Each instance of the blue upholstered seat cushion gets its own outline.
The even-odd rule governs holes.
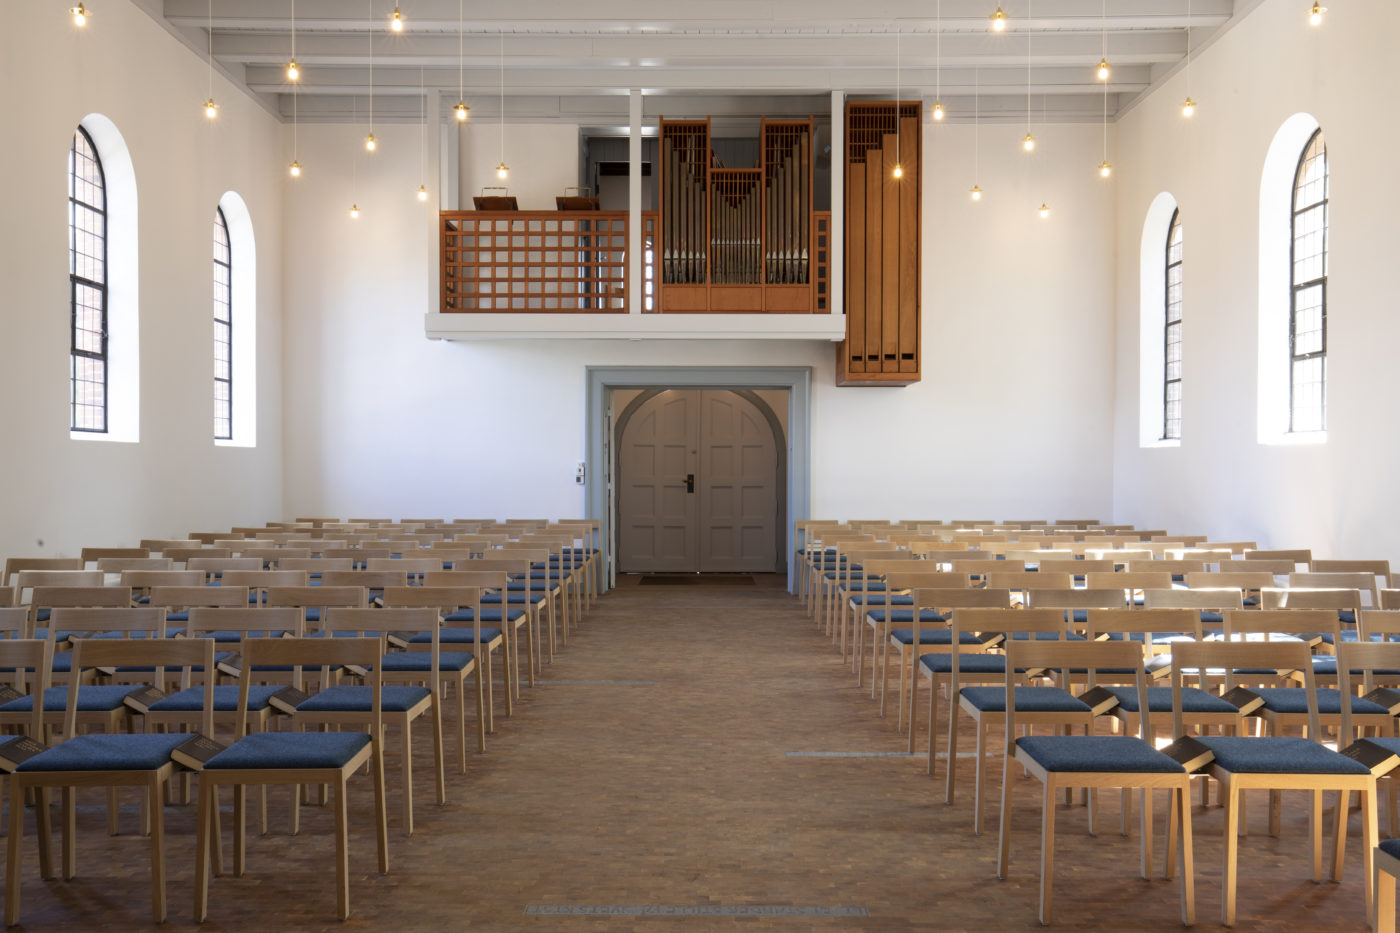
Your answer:
[[[867,618],[877,623],[884,623],[888,619],[893,624],[901,624],[911,625],[914,618],[914,609],[873,610],[867,613]],[[946,623],[946,617],[930,609],[921,609],[919,618],[921,623],[930,623],[939,624]],[[909,599],[912,606],[912,597],[903,597]],[[893,596],[892,601],[901,598]]]
[[[441,628],[439,639],[440,643],[463,644],[470,644],[474,642],[474,628]],[[498,628],[482,627],[480,631],[480,642],[486,643],[502,637],[502,630]],[[420,632],[412,635],[409,640],[411,644],[431,644],[431,633]]]
[[[854,568],[859,565],[854,565],[846,570],[831,570],[824,573],[825,578],[830,581],[837,581],[838,579],[851,582],[858,582],[863,580],[863,572]]]
[[[297,706],[298,712],[372,712],[372,687],[359,685],[335,685],[322,690]],[[381,709],[385,712],[406,712],[432,695],[429,689],[416,685],[386,685],[382,688]]]
[[[1218,696],[1194,687],[1182,687],[1182,708],[1184,713],[1218,713],[1233,714],[1238,713],[1238,709]],[[1170,713],[1172,709],[1172,692],[1170,687],[1147,687],[1149,713]],[[1118,698],[1118,708],[1130,713],[1139,712],[1139,699],[1136,687],[1124,686],[1106,686],[1105,689]]]
[[[1386,854],[1394,858],[1400,859],[1400,839],[1387,839],[1379,842],[1379,848]]]
[[[1092,710],[1087,704],[1062,689],[1053,687],[1015,686],[1014,691],[1016,712],[1089,714]],[[1005,712],[1005,687],[982,686],[961,688],[960,696],[976,709],[986,712]]]
[[[337,769],[345,766],[370,743],[370,735],[358,732],[260,732],[249,734],[213,757],[205,765],[205,770]]]
[[[384,656],[383,662],[385,673],[427,672],[431,671],[431,652],[422,651],[392,652]],[[471,652],[457,652],[439,651],[439,671],[463,671],[470,667],[474,659]]]
[[[920,645],[952,645],[952,631],[946,628],[920,629]],[[907,629],[895,629],[890,632],[890,637],[901,645],[910,645],[913,641],[913,628]],[[981,643],[975,633],[963,631],[960,635],[960,643],[966,645],[975,645]]]
[[[1171,758],[1136,737],[1128,736],[1029,736],[1016,739],[1016,746],[1047,771],[1058,772],[1184,773],[1184,768]]]
[[[912,607],[914,603],[914,598],[911,594],[898,592],[894,593],[886,592],[882,593],[873,593],[864,597],[856,596],[849,601],[852,608],[859,608],[863,603],[868,606],[883,606],[892,607],[905,606]],[[905,621],[912,621],[912,609],[909,609]],[[933,610],[922,610],[926,613],[933,612]]]
[[[532,594],[522,590],[516,591],[512,589],[507,595],[509,605],[527,605],[532,604],[544,598],[546,594],[542,591],[536,591]],[[481,596],[481,605],[486,606],[499,606],[501,602],[501,593],[488,593]],[[487,621],[491,620],[488,610],[483,610]],[[498,616],[500,610],[495,610]]]
[[[1018,641],[1029,640],[1034,636],[1035,641],[1055,641],[1059,640],[1072,641],[1085,641],[1084,637],[1072,632],[1065,633],[1062,640],[1060,632],[1037,631],[1039,632],[1014,632],[1009,634],[1011,638]]]
[[[83,712],[105,712],[119,709],[124,706],[123,697],[139,688],[131,685],[81,685],[79,689],[77,709]],[[66,708],[68,690],[67,686],[56,686],[46,689],[43,700],[44,712],[63,712]],[[33,695],[12,700],[0,707],[0,712],[33,712]]]
[[[181,733],[139,734],[116,733],[112,734],[95,733],[74,736],[21,764],[18,770],[27,772],[103,771],[144,771],[155,770],[170,762],[170,751],[193,736]]]
[[[153,712],[195,712],[203,710],[203,687],[191,687],[170,695],[150,705]],[[216,685],[213,689],[214,710],[220,712],[236,712],[238,705],[238,685]],[[248,707],[249,711],[260,711],[268,707],[268,697],[284,687],[277,685],[250,685]]]
[[[473,609],[459,609],[444,617],[444,622],[450,623],[467,622],[474,622]],[[483,608],[481,612],[483,622],[499,625],[501,621],[501,610],[497,608]],[[508,621],[515,621],[525,616],[524,610],[516,609],[508,609]]]
[[[1310,740],[1296,737],[1271,737],[1199,736],[1198,740],[1209,747],[1215,756],[1215,764],[1228,771],[1243,773],[1277,773],[1368,774],[1366,766]]]
[[[959,658],[959,671],[974,674],[1005,674],[1005,656],[981,653],[960,653]],[[952,654],[923,654],[919,660],[921,666],[934,673],[947,673],[952,671]]]
[[[1333,655],[1316,655],[1312,657],[1314,674],[1321,676],[1337,676],[1337,657]],[[1392,677],[1400,677],[1400,670],[1376,670],[1377,675]],[[1364,672],[1360,670],[1350,672],[1355,676],[1361,676]]]
[[[1251,689],[1265,699],[1264,708],[1272,712],[1287,714],[1306,714],[1308,710],[1307,702],[1308,692],[1305,688],[1277,687],[1257,687]],[[1331,688],[1316,689],[1318,712],[1323,715],[1339,715],[1341,711],[1341,700],[1339,691]],[[1369,714],[1388,715],[1388,709],[1374,702],[1360,697],[1351,696],[1351,710],[1352,714]]]

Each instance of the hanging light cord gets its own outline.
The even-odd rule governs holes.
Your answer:
[[[424,90],[424,69],[420,64],[420,188],[425,182],[426,120],[426,96]]]
[[[896,32],[896,89],[894,115],[895,119],[896,143],[896,168],[902,172],[902,160],[901,145],[902,141],[901,122],[901,106],[900,102],[901,92],[901,32],[900,27],[897,23]]]
[[[373,136],[374,75],[374,64],[373,37],[374,31],[373,0],[368,0],[369,14],[369,28],[367,32],[369,43],[369,112],[368,116],[369,136]]]
[[[1191,0],[1187,0],[1186,35],[1186,75],[1187,97],[1190,98],[1191,54]]]
[[[499,33],[499,100],[500,138],[500,163],[504,166],[504,38],[503,29]]]
[[[291,0],[291,61],[295,62],[295,40],[296,36],[295,17],[295,0]]]
[[[936,102],[941,102],[941,0],[937,0],[936,7]]]
[[[463,0],[459,0],[459,102],[463,97],[464,88],[463,71]]]
[[[208,23],[207,27],[208,39],[208,73],[209,99],[212,100],[212,6],[213,0],[209,0],[208,9]]]
[[[1032,35],[1030,31],[1030,24],[1032,3],[1028,0],[1027,9],[1027,50],[1026,83],[1027,136],[1031,135],[1031,79],[1032,57]]]
[[[974,187],[978,184],[980,172],[980,67],[976,67],[975,72],[975,106],[974,129]]]

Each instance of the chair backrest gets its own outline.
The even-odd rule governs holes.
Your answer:
[[[1072,559],[1070,560],[1049,560],[1041,561],[1039,565],[1040,572],[1049,573],[1070,573],[1076,576],[1082,576],[1089,573],[1111,573],[1114,569],[1114,562],[1110,560],[1082,560]]]
[[[1188,573],[1186,578],[1187,586],[1192,589],[1214,589],[1226,587],[1238,588],[1242,593],[1255,593],[1264,588],[1274,586],[1276,582],[1274,575],[1266,571],[1222,571],[1211,573]]]
[[[32,636],[28,607],[0,606],[0,639],[12,640],[18,638],[27,638]],[[4,669],[0,667],[0,674]]]
[[[201,734],[213,737],[213,688],[215,677],[215,644],[213,639],[198,638],[143,640],[82,638],[73,640],[72,675],[69,679],[63,733],[65,737],[74,736],[82,670],[96,667],[156,667],[149,682],[153,685],[162,685],[166,668],[182,668],[181,682],[187,682],[192,668],[196,670],[203,681],[203,694]]]
[[[1228,550],[1233,554],[1243,555],[1246,551],[1257,549],[1257,542],[1253,541],[1205,541],[1198,546],[1203,549]]]
[[[917,555],[908,551],[888,551],[882,553],[878,559],[866,559],[862,561],[862,569],[865,579],[882,579],[891,573],[899,573],[913,567],[917,567],[927,562],[919,561]]]
[[[1271,642],[1200,641],[1175,643],[1172,648],[1171,682],[1173,715],[1173,735],[1180,738],[1184,733],[1182,698],[1183,672],[1191,672],[1200,678],[1200,687],[1206,688],[1206,677],[1216,671],[1223,671],[1227,689],[1233,689],[1236,670],[1264,670],[1299,671],[1303,674],[1308,710],[1308,736],[1315,741],[1321,741],[1314,673],[1309,648],[1302,642]],[[1227,626],[1232,615],[1257,615],[1261,612],[1227,613]]]
[[[1381,641],[1400,641],[1400,608],[1365,609],[1357,614],[1357,640],[1364,643],[1374,640]]]
[[[1182,548],[1168,548],[1163,551],[1166,559],[1198,561],[1206,565],[1213,565],[1217,566],[1223,561],[1233,560],[1233,552],[1227,549],[1214,549],[1199,547],[1186,547]]]
[[[279,637],[283,631],[300,638],[304,631],[304,613],[295,607],[255,608],[244,606],[219,607],[197,606],[190,609],[185,635],[192,638],[228,631],[241,633],[245,636],[255,633],[260,633],[268,637]]]
[[[1239,589],[1231,587],[1206,589],[1153,589],[1144,591],[1144,607],[1148,609],[1185,609],[1206,610],[1219,612],[1243,609],[1242,593]]]
[[[269,587],[264,590],[265,598],[264,603],[268,608],[283,607],[298,607],[318,610],[318,618],[323,619],[328,608],[358,608],[368,606],[368,592],[364,586],[304,586]]]
[[[248,587],[228,585],[216,586],[195,585],[191,586],[159,586],[151,588],[149,606],[170,609],[192,609],[199,607],[248,608],[250,595]]]
[[[384,608],[433,608],[446,616],[460,609],[470,608],[473,612],[473,619],[480,619],[480,589],[472,586],[457,586],[425,585],[385,588],[383,595]],[[479,638],[480,627],[474,624],[473,628]]]
[[[103,586],[105,581],[104,574],[98,571],[39,569],[17,571],[12,578],[14,605],[29,605],[31,601],[26,595],[26,590],[30,591],[39,587],[96,587]]]
[[[307,557],[305,558],[285,558],[278,561],[278,569],[293,570],[304,570],[310,573],[324,573],[330,571],[349,571],[354,569],[352,559],[340,557]]]
[[[164,556],[169,558],[178,564],[187,564],[189,560],[201,557],[232,557],[232,550],[228,548],[204,547],[193,547],[191,548],[171,548],[163,552]]]
[[[326,633],[347,632],[385,636],[392,632],[428,633],[430,638],[431,669],[427,679],[430,684],[437,684],[440,661],[440,637],[441,615],[437,609],[429,607],[420,608],[396,607],[382,609],[360,608],[333,608],[326,613],[321,627]]]
[[[1320,589],[1266,588],[1261,591],[1261,608],[1268,610],[1325,609],[1358,611],[1364,607],[1360,589]]]
[[[32,610],[64,608],[125,608],[131,605],[130,591],[120,587],[88,586],[42,586],[34,588],[30,605]]]
[[[328,669],[349,666],[358,666],[372,671],[369,677],[372,689],[368,731],[377,752],[383,728],[382,703],[384,638],[370,637],[320,638],[301,637],[245,638],[239,647],[242,663],[239,684],[237,727],[239,738],[248,728],[248,698],[256,668],[265,670],[271,666],[319,667],[323,669],[322,683],[328,679],[324,674]]]
[[[239,550],[239,555],[243,557],[251,557],[259,559],[267,570],[284,569],[279,565],[282,560],[311,557],[309,548],[249,546]]]
[[[1133,572],[1124,571],[1115,573],[1086,573],[1086,587],[1092,589],[1119,587],[1125,590],[1171,589],[1172,581],[1170,572]]]
[[[179,539],[142,539],[139,543],[140,547],[148,550],[150,554],[163,554],[166,548],[186,548],[199,546],[202,542],[186,538]]]
[[[1285,559],[1271,559],[1255,558],[1253,559],[1240,559],[1222,560],[1217,563],[1218,570],[1222,572],[1267,572],[1276,576],[1281,575],[1285,576],[1297,570],[1296,562]]]
[[[0,640],[0,671],[13,673],[13,687],[36,698],[32,706],[31,721],[23,733],[38,741],[45,742],[46,738],[43,726],[44,703],[37,699],[43,697],[50,683],[52,660],[52,644],[46,639],[6,638]]]
[[[260,596],[270,587],[309,586],[309,574],[305,571],[277,570],[224,570],[222,574],[222,585],[245,586]]]
[[[262,572],[262,561],[256,558],[232,557],[202,557],[188,558],[186,565],[186,570],[198,570],[206,574],[206,579],[212,579],[229,571],[248,572]]]
[[[1021,572],[1025,570],[1025,562],[1021,560],[1001,559],[956,559],[951,561],[952,571],[956,573],[961,573],[982,575],[993,572]]]
[[[1370,560],[1314,559],[1311,564],[1311,571],[1321,573],[1368,573],[1385,581],[1390,577],[1390,561],[1385,559]]]
[[[1295,638],[1302,636],[1332,636],[1332,645],[1340,641],[1340,622],[1336,611],[1331,609],[1256,609],[1223,612],[1224,624],[1223,633],[1226,639],[1232,639],[1237,635],[1248,641],[1250,635],[1261,636],[1266,641],[1271,641],[1277,635]]]
[[[401,571],[415,576],[444,569],[444,558],[440,556],[428,557],[372,558],[367,561],[367,571]]]
[[[1311,569],[1312,553],[1310,549],[1245,549],[1243,556],[1246,561],[1261,560],[1287,561],[1296,566],[1291,566],[1289,572],[1296,570],[1298,564],[1304,565],[1305,569]]]
[[[120,587],[124,589],[145,592],[156,586],[201,586],[205,581],[204,572],[197,570],[126,570],[121,573]]]
[[[1373,608],[1379,608],[1378,588],[1376,574],[1365,572],[1296,572],[1289,575],[1288,588],[1339,589],[1356,589],[1369,596],[1369,605]]]
[[[1156,559],[1152,560],[1133,560],[1128,562],[1127,572],[1163,572],[1178,576],[1183,576],[1190,573],[1203,572],[1206,568],[1206,562],[1201,560],[1187,559]]]
[[[0,585],[10,586],[15,584],[12,578],[18,573],[25,571],[82,571],[85,567],[85,563],[82,558],[13,558],[6,558],[4,568],[3,577],[0,581]]]
[[[106,574],[120,574],[129,570],[173,570],[175,561],[167,557],[107,557],[97,560],[98,570]]]
[[[344,586],[359,586],[375,590],[391,586],[403,586],[408,584],[408,573],[404,571],[338,570],[323,572],[321,576],[321,586],[339,587]]]
[[[499,570],[454,570],[452,571],[439,571],[429,576],[435,582],[429,585],[476,588],[484,591],[488,590],[501,591],[505,590],[509,582],[509,574]]]
[[[145,558],[150,556],[149,549],[142,547],[83,547],[80,552],[81,559],[86,563],[95,562],[108,558]]]
[[[1151,729],[1146,676],[1141,649],[1136,643],[1129,641],[1081,641],[1011,640],[1005,641],[1006,663],[1006,696],[1005,709],[1007,754],[1014,754],[1016,734],[1014,689],[1017,671],[1029,669],[1071,671],[1086,670],[1091,684],[1096,670],[1135,670],[1140,712],[1139,735],[1146,742],[1154,735]],[[951,695],[956,697],[955,689],[950,687]]]
[[[1053,573],[1042,571],[1024,571],[992,572],[985,575],[986,586],[995,589],[1005,589],[1025,592],[1033,589],[1058,589],[1067,590],[1073,587],[1073,575],[1069,573]]]
[[[1165,634],[1181,634],[1199,642],[1202,636],[1202,624],[1199,612],[1189,608],[1149,608],[1140,610],[1113,608],[1109,609],[1090,609],[1087,614],[1085,636],[1092,640],[1102,635]]]
[[[1341,696],[1355,695],[1354,676],[1358,673],[1362,675],[1364,692],[1368,693],[1375,686],[1375,672],[1400,670],[1400,642],[1378,643],[1363,640],[1355,643],[1344,643],[1337,646],[1337,667],[1338,691]],[[1341,720],[1338,735],[1338,749],[1344,749],[1355,737],[1352,727],[1350,703],[1343,703],[1341,707]]]

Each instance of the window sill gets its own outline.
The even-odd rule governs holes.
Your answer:
[[[1322,445],[1327,442],[1327,431],[1316,431],[1314,432],[1292,432],[1274,436],[1269,438],[1260,438],[1260,444],[1268,446],[1311,446]]]
[[[110,432],[102,433],[75,431],[70,430],[70,439],[84,441],[90,441],[116,443],[139,443],[139,437],[126,437],[116,435]]]
[[[216,447],[249,448],[256,448],[256,441],[243,441],[235,439],[215,439],[214,443]]]
[[[1158,439],[1150,441],[1140,441],[1140,449],[1177,448],[1181,446],[1181,439]]]

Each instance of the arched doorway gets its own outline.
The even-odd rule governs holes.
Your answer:
[[[786,448],[782,425],[770,406],[753,391],[722,389],[649,389],[630,401],[619,415],[616,427],[618,564],[622,572],[772,572],[783,567],[782,541],[783,513],[786,502]]]

